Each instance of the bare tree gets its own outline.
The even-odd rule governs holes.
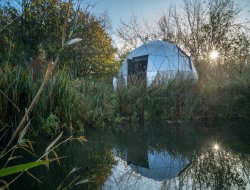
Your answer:
[[[157,38],[158,36],[158,32],[154,30],[154,27],[148,23],[148,22],[143,16],[142,19],[138,19],[140,18],[134,14],[132,14],[132,15],[127,22],[123,21],[122,20],[120,26],[117,30],[117,35],[121,40],[125,47],[126,46],[131,46],[129,47],[134,48],[141,44]]]
[[[205,16],[205,12],[203,2],[198,0],[183,0],[184,7],[181,12],[177,11],[176,7],[171,7],[166,14],[162,16],[158,24],[164,38],[165,38],[169,39],[177,44],[190,53],[190,55],[196,58],[200,54],[202,46],[204,46],[203,42],[205,37],[203,31],[202,33],[202,28],[205,23],[207,19]]]
[[[213,0],[209,1],[191,0],[183,0],[183,8],[181,12],[177,11],[176,7],[172,7],[166,14],[162,16],[158,24],[160,30],[163,38],[167,38],[176,43],[188,52],[190,53],[194,60],[206,59],[209,51],[214,48],[218,50],[224,57],[232,50],[231,43],[237,39],[244,26],[235,22],[241,10],[239,6],[235,4],[233,0]]]
[[[177,42],[176,32],[176,28],[172,21],[172,11],[173,6],[172,6],[167,10],[167,12],[162,14],[164,15],[159,19],[158,23],[159,33],[161,37],[164,41],[167,41],[175,43]]]

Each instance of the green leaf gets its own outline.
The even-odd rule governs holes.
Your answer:
[[[35,161],[37,162],[32,162],[18,165],[5,168],[1,169],[0,170],[0,177],[2,177],[7,176],[12,174],[21,172],[32,168],[37,167],[41,165],[44,165],[48,163],[48,161]]]

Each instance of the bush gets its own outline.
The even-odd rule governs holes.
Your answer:
[[[53,134],[57,134],[58,132],[58,118],[56,116],[51,113],[49,117],[45,120],[43,125],[42,127],[45,134],[49,135]]]

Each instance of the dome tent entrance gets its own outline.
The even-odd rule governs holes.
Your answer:
[[[147,43],[146,43],[133,50],[127,57],[123,63],[120,69],[118,76],[118,81],[124,81],[125,85],[132,84],[136,81],[141,80],[139,81],[145,80],[148,86],[152,84],[155,80],[163,80],[174,79],[178,75],[185,77],[191,77],[198,80],[198,75],[196,70],[189,56],[180,49],[177,45],[159,40]]]

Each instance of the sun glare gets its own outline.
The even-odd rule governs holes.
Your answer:
[[[215,50],[213,50],[210,54],[210,58],[212,59],[216,59],[217,58],[219,53]]]
[[[219,150],[219,145],[218,144],[214,144],[213,149],[218,150]]]

